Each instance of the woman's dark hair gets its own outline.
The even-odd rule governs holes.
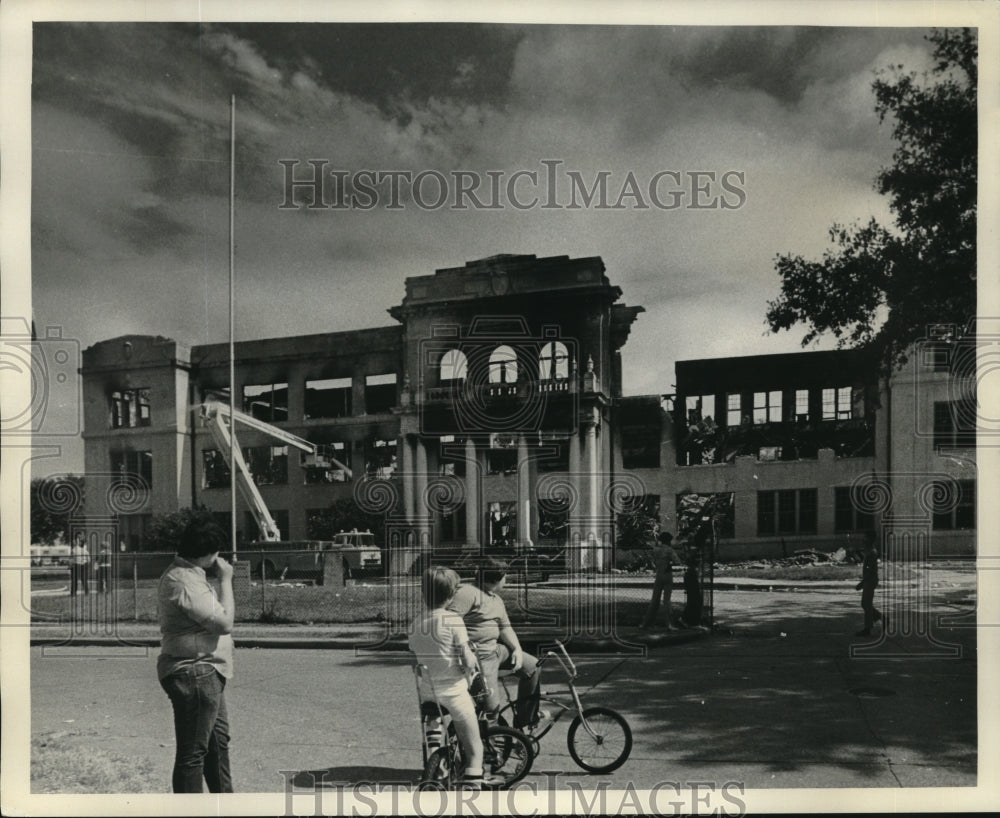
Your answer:
[[[427,607],[433,609],[439,608],[446,604],[454,594],[460,583],[460,578],[454,570],[441,566],[431,566],[425,570],[422,579],[422,593],[424,602]]]
[[[664,531],[660,533],[658,538],[660,543],[664,544],[669,546],[673,540],[673,536],[669,531]]]
[[[198,512],[192,516],[183,529],[177,551],[178,555],[186,559],[195,559],[224,550],[229,542],[225,532],[215,521],[210,512]]]

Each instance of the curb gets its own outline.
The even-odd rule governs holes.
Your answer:
[[[250,637],[233,639],[235,647],[246,649],[306,649],[379,651],[404,654],[409,653],[405,639],[394,637],[373,643],[368,636],[325,637]],[[619,634],[618,638],[577,636],[561,640],[577,654],[620,652],[622,648],[637,647],[657,648],[689,642],[709,637],[712,633],[708,628],[694,628],[671,632],[645,632],[631,628],[625,633]],[[158,648],[160,644],[159,636],[103,637],[84,637],[51,639],[33,635],[30,640],[31,646],[64,647],[70,648],[103,646],[110,647],[135,647]],[[557,640],[554,635],[521,631],[519,640],[526,651],[537,654],[540,648],[553,644]]]

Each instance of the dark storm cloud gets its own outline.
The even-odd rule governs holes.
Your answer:
[[[216,28],[252,43],[268,62],[284,72],[303,71],[329,89],[375,103],[385,112],[399,114],[398,101],[404,97],[421,103],[434,96],[451,96],[477,102],[502,103],[517,41],[522,35],[522,27],[501,25],[364,23],[358,24],[219,24]]]

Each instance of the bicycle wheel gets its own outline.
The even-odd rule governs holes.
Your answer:
[[[522,732],[507,727],[493,726],[488,728],[484,742],[484,773],[485,785],[491,788],[500,789],[508,787],[521,780],[530,771],[534,758],[530,743]]]
[[[574,761],[583,769],[592,773],[606,773],[616,770],[627,760],[632,748],[632,737],[631,730],[626,720],[618,712],[602,707],[595,707],[584,710],[582,714],[575,717],[568,730],[567,740],[569,752]],[[584,718],[595,735],[591,735],[583,724]]]
[[[425,765],[418,789],[422,790],[445,789],[453,789],[462,772],[457,769],[457,763],[456,754],[453,748],[448,745],[437,749],[432,752]]]

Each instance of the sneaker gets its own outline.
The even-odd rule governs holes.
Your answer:
[[[531,724],[527,725],[527,728],[532,731],[545,727],[552,719],[551,713],[548,709],[540,708],[537,713],[536,719]]]
[[[481,791],[484,785],[484,777],[481,773],[480,775],[466,775],[461,778],[457,784],[457,789],[464,791]]]

